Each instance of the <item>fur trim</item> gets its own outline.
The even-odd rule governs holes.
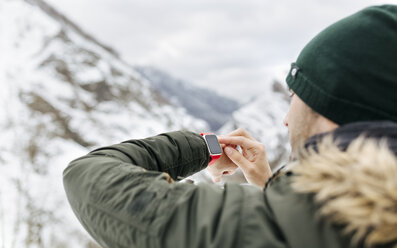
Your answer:
[[[326,137],[318,147],[318,152],[311,150],[304,152],[296,162],[292,170],[297,175],[293,177],[292,187],[296,192],[314,194],[314,198],[320,207],[319,212],[321,216],[325,216],[331,223],[344,226],[343,234],[351,234],[353,238],[353,244],[363,241],[366,246],[385,244],[397,240],[397,158],[389,149],[385,140],[377,141],[366,139],[361,137],[352,142],[346,151],[341,151],[333,141],[331,137]]]

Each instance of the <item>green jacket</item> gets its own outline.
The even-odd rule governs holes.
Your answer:
[[[220,247],[224,248],[235,247],[349,247],[353,234],[342,235],[341,230],[347,226],[343,221],[328,221],[327,214],[321,212],[328,203],[314,197],[322,189],[305,188],[306,182],[313,180],[310,176],[299,176],[293,171],[273,179],[271,184],[264,191],[254,187],[227,183],[224,188],[214,185],[204,184],[196,185],[184,183],[174,183],[175,178],[188,176],[205,168],[209,161],[209,154],[205,142],[201,136],[187,131],[179,131],[139,140],[131,140],[118,144],[98,149],[71,162],[64,172],[64,185],[71,207],[81,223],[94,239],[104,248],[149,247]],[[331,209],[331,216],[337,216]],[[323,170],[318,177],[323,177]]]

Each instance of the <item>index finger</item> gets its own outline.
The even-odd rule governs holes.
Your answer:
[[[258,142],[252,140],[248,138],[241,136],[222,136],[224,137],[219,137],[218,139],[221,144],[232,145],[237,145],[241,147],[247,148],[256,147]]]
[[[228,134],[227,136],[243,136],[251,140],[255,140],[246,130],[242,128],[239,128],[235,130]]]

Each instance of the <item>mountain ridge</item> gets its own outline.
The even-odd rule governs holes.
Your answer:
[[[118,52],[111,47],[107,45],[104,44],[82,29],[76,24],[64,15],[49,4],[46,2],[42,0],[23,0],[26,2],[34,6],[38,7],[42,10],[48,15],[57,20],[63,24],[70,27],[71,28],[77,33],[81,35],[94,43],[115,56],[115,57],[120,58],[120,56]]]
[[[231,117],[233,112],[242,106],[235,100],[221,95],[211,90],[187,83],[186,81],[176,78],[165,72],[153,67],[147,66],[135,66],[134,68],[144,77],[151,82],[152,86],[162,94],[164,98],[168,99],[177,106],[182,106],[186,109],[188,113],[197,118],[205,120],[209,124],[212,131],[215,132],[225,124]]]

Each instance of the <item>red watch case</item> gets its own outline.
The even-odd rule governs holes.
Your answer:
[[[202,135],[207,145],[207,146],[211,159],[209,163],[209,165],[213,164],[215,161],[221,157],[223,151],[220,145],[216,135],[212,133],[203,133],[199,134]]]

